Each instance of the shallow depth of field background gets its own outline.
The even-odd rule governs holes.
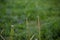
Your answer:
[[[0,40],[37,40],[35,39],[40,40],[60,40],[60,0],[0,0]],[[41,24],[38,26],[39,22]],[[37,20],[39,19],[39,21]],[[39,29],[40,27],[40,31]],[[39,34],[40,32],[40,36]],[[39,18],[38,17],[39,15]]]

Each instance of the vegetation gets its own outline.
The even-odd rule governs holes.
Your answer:
[[[40,40],[60,40],[60,0],[0,0],[0,40],[37,40],[35,39]]]

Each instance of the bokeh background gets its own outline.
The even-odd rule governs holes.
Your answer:
[[[60,0],[0,0],[0,40],[30,40],[32,36],[35,36],[31,39],[33,40],[37,40],[35,39],[40,40],[60,40]],[[37,25],[40,23],[40,26]],[[38,28],[39,26],[40,30]],[[39,21],[37,20],[39,19]],[[40,36],[39,34],[40,32]],[[39,15],[39,18],[38,17]]]

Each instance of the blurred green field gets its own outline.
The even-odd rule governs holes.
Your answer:
[[[35,39],[40,40],[60,40],[60,0],[0,0],[0,40],[31,40],[32,37],[32,40],[37,40]],[[39,22],[38,24],[38,17],[39,15]],[[40,22],[40,26],[39,26],[37,25],[39,24]],[[39,31],[39,27],[40,27],[40,29]],[[26,19],[27,17],[27,21]],[[39,34],[40,32],[40,36]]]

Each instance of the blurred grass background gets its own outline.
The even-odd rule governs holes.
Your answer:
[[[5,30],[1,33],[3,34],[0,33],[0,34],[1,35],[4,36],[2,37],[6,40],[28,40],[34,35],[35,35],[33,39],[32,40],[38,39],[39,40],[39,37],[38,36],[42,37],[41,38],[41,40],[60,40],[60,0],[0,0],[0,32],[3,30]],[[40,22],[40,28],[41,30],[40,31],[41,35],[39,35],[37,34],[39,33],[37,25],[37,20],[38,20],[37,16],[39,16]],[[28,24],[26,27],[26,17],[27,19]],[[2,40],[2,39],[0,35],[0,37],[0,40]],[[28,25],[28,30],[27,28]],[[14,27],[11,27],[12,26]]]

